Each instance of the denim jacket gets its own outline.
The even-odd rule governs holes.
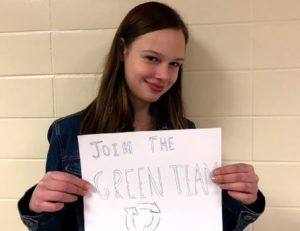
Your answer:
[[[80,119],[83,112],[81,112],[56,120],[50,127],[48,133],[48,139],[50,144],[46,164],[46,171],[63,171],[81,177],[81,171],[79,155],[79,150],[77,138],[80,128]],[[75,202],[71,203],[67,203],[63,209],[57,212],[36,214],[29,210],[29,202],[35,186],[32,186],[18,202],[18,207],[23,223],[27,226],[29,230],[36,231],[56,231],[60,230],[75,231],[84,231],[83,202],[83,198],[81,197]],[[239,231],[244,229],[249,224],[255,221],[263,211],[265,206],[265,200],[263,194],[259,191],[257,201],[253,204],[247,207],[229,196],[226,191],[222,191],[222,198],[223,224],[223,231]],[[160,130],[172,129],[167,124],[160,126]],[[193,122],[189,121],[189,128],[196,128]]]

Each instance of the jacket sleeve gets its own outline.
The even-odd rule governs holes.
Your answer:
[[[253,204],[249,205],[244,205],[228,195],[227,191],[222,190],[222,198],[223,220],[223,230],[226,231],[242,231],[247,226],[258,218],[264,210],[265,208],[265,199],[263,194],[262,194],[259,190],[257,199]]]
[[[27,227],[31,231],[47,231],[60,230],[61,223],[64,213],[64,209],[57,212],[37,214],[29,210],[29,202],[33,192],[36,186],[34,186],[28,190],[18,202],[18,208],[22,221]],[[59,145],[59,141],[57,135],[55,121],[50,127],[48,133],[48,140],[50,144],[48,152],[47,162],[46,167],[46,171],[60,171],[62,168],[61,160],[59,157],[59,152],[60,150]]]

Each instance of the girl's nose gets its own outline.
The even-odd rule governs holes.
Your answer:
[[[162,65],[157,66],[156,73],[155,77],[162,80],[168,80],[170,77],[170,71],[169,66],[165,64],[160,64]]]

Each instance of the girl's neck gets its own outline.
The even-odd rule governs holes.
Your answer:
[[[154,119],[150,114],[149,110],[150,108],[150,104],[148,105],[144,105],[144,107],[134,107],[134,112],[135,110],[134,117],[133,127],[135,131],[141,131],[154,130],[155,126]]]
[[[155,129],[154,122],[153,118],[151,117],[147,119],[144,119],[143,121],[135,119],[134,123],[133,124],[134,130],[137,131],[148,131],[153,130]]]

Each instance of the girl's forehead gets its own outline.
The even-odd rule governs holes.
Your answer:
[[[181,30],[173,29],[161,29],[163,30],[158,30],[146,33],[138,37],[134,40],[134,42],[139,41],[164,42],[171,39],[169,38],[171,38],[179,43],[183,42],[184,44],[185,42],[185,40],[183,32]]]
[[[164,30],[159,30],[147,33],[138,37],[137,39],[133,41],[130,47],[139,51],[152,51],[164,54],[167,54],[171,56],[175,56],[177,58],[183,58],[185,53],[185,39],[183,34],[181,30],[169,29],[162,29]]]

